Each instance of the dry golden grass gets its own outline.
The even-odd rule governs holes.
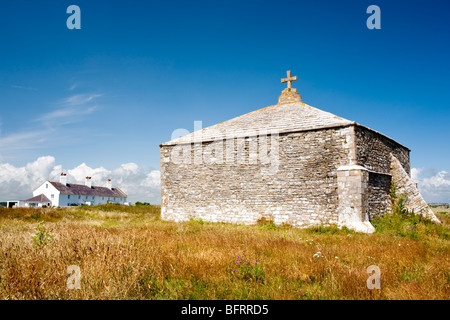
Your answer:
[[[198,221],[179,223],[160,221],[158,207],[103,206],[99,207],[52,209],[0,209],[0,299],[449,299],[450,289],[448,215],[442,215],[443,225],[438,227],[421,225],[416,236],[398,235],[383,224],[384,230],[371,235],[359,234],[333,228],[296,229],[287,226],[278,227],[268,224],[249,226],[205,223]],[[54,237],[49,245],[39,246],[32,239],[38,221],[43,221],[46,228]],[[381,289],[369,290],[365,284],[369,275],[365,272],[369,265],[377,265],[381,270]],[[66,271],[71,264],[81,268],[81,289],[68,290],[66,283],[69,276]],[[236,264],[238,254],[244,264],[248,260],[252,266],[247,273],[245,265]]]

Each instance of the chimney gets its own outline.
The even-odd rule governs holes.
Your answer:
[[[92,186],[91,177],[86,177],[85,180],[85,185],[89,187],[90,189]]]
[[[106,187],[110,189],[112,189],[112,184],[111,179],[107,179]]]
[[[60,178],[60,183],[64,185],[67,185],[67,178],[65,173],[61,173]]]

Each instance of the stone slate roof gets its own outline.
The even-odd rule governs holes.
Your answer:
[[[161,144],[160,147],[163,146],[211,141],[218,139],[225,139],[230,136],[235,138],[242,137],[247,137],[265,134],[295,132],[323,129],[351,125],[356,125],[377,133],[402,146],[409,149],[391,138],[377,131],[333,114],[316,108],[301,102],[294,102],[292,103],[278,104],[266,107],[243,115],[221,123],[211,126]]]
[[[302,102],[294,102],[296,103],[279,104],[260,109],[204,129],[184,136],[167,142],[161,145],[167,145],[182,144],[203,141],[211,141],[219,138],[224,140],[227,135],[238,137],[253,136],[263,134],[293,132],[341,126],[356,124],[354,122],[310,106]]]
[[[33,197],[24,201],[28,202],[32,202],[35,203],[39,202],[46,203],[51,203],[51,202],[44,194],[40,194],[40,195]]]
[[[58,182],[54,182],[50,181],[50,182],[57,190],[61,192],[61,194],[72,195],[92,196],[109,197],[126,198],[127,196],[123,191],[118,188],[114,188],[110,189],[106,187],[94,186],[90,188],[86,185],[74,184],[69,184],[64,185],[64,184]]]

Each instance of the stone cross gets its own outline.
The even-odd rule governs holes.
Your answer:
[[[289,89],[292,88],[291,83],[291,81],[297,81],[297,76],[291,77],[291,71],[289,71],[291,70],[287,71],[287,78],[283,78],[281,79],[281,83],[283,83],[287,82],[288,84],[287,88]]]

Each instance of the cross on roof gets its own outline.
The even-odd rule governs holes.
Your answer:
[[[287,71],[287,78],[283,78],[281,79],[281,83],[283,83],[287,82],[288,84],[287,88],[292,88],[291,83],[291,81],[297,81],[297,76],[291,77],[291,71],[289,71],[291,70]]]

